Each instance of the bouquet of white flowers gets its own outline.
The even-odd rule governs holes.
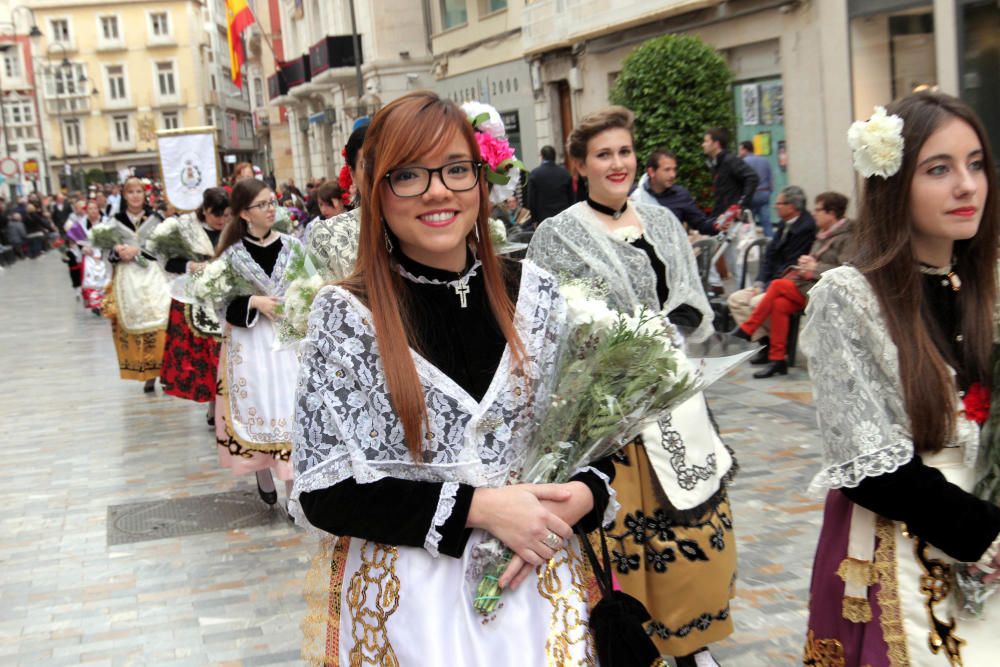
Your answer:
[[[279,349],[295,344],[307,334],[308,319],[312,304],[317,293],[329,279],[318,267],[324,267],[323,263],[315,259],[297,245],[293,249],[293,255],[284,276],[289,281],[285,293],[283,303],[279,305],[275,312],[282,316],[276,327],[275,347]]]
[[[256,294],[252,284],[237,273],[232,268],[225,259],[218,259],[209,263],[201,270],[196,273],[189,275],[183,283],[184,299],[178,295],[174,297],[184,302],[193,303],[212,308],[216,308],[221,304],[236,297]]]
[[[683,341],[664,315],[640,309],[632,316],[610,310],[603,301],[591,298],[584,287],[571,282],[560,289],[567,303],[568,326],[548,393],[539,403],[540,417],[524,466],[509,481],[513,483],[564,483],[582,468],[619,450],[636,434],[644,421],[674,408],[704,388],[702,377],[683,352]],[[494,613],[502,592],[497,583],[513,553],[495,538],[476,546],[475,573],[480,575],[473,607],[482,614]]]
[[[112,221],[96,224],[88,232],[89,243],[94,247],[110,252],[118,245],[124,244],[138,247],[138,238],[132,233],[117,222]],[[148,266],[148,260],[139,253],[134,260],[139,266],[144,267]]]
[[[167,259],[177,257],[183,257],[189,260],[203,260],[210,257],[215,253],[208,236],[191,215],[185,214],[178,217],[171,217],[161,221],[146,235],[146,250],[160,258]]]
[[[495,249],[498,249],[507,244],[507,235],[506,228],[503,222],[499,219],[491,218],[489,221],[490,239]]]
[[[278,205],[275,210],[275,220],[273,226],[274,230],[281,233],[290,234],[295,230],[298,225],[298,221],[294,217],[289,208]]]

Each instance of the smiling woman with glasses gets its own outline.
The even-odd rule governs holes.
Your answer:
[[[313,304],[308,334],[302,342],[294,463],[296,478],[291,509],[296,518],[341,538],[324,541],[307,597],[316,603],[307,620],[305,660],[323,664],[583,664],[588,657],[587,604],[579,544],[567,539],[576,523],[593,530],[608,505],[610,462],[599,472],[587,469],[566,485],[504,484],[532,437],[534,397],[551,366],[565,307],[553,278],[530,263],[518,264],[495,257],[488,232],[489,194],[476,137],[463,109],[431,92],[409,93],[380,110],[369,127],[360,159],[361,235],[354,275],[320,291]],[[505,609],[487,620],[473,609],[478,549],[491,533],[516,552],[509,570],[500,578]]]
[[[220,357],[222,361],[220,372],[224,395],[220,400],[224,418],[215,420],[220,463],[238,474],[256,473],[259,496],[273,506],[278,499],[271,471],[287,484],[286,491],[290,491],[292,474],[290,462],[295,385],[298,368],[297,354],[291,349],[274,350],[275,332],[273,321],[280,318],[278,308],[287,287],[284,276],[297,248],[302,250],[298,239],[273,231],[276,202],[273,192],[260,180],[244,179],[234,185],[230,204],[232,218],[227,224],[218,245],[217,256],[253,287],[254,295],[236,297],[225,304],[226,333]]]

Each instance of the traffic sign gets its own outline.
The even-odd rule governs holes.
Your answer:
[[[39,180],[39,164],[38,160],[32,158],[27,160],[23,164],[23,171],[25,176],[28,180],[35,181]]]
[[[19,164],[14,158],[7,156],[0,159],[0,174],[10,177],[19,173]]]

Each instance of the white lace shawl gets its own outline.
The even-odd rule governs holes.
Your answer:
[[[318,293],[312,307],[307,335],[300,343],[300,369],[293,448],[295,482],[289,509],[299,524],[308,525],[297,499],[302,493],[327,488],[351,477],[363,485],[388,477],[444,483],[436,512],[425,541],[425,548],[435,557],[441,536],[438,530],[450,516],[459,482],[478,487],[504,485],[511,472],[519,469],[533,430],[533,394],[544,392],[539,383],[553,374],[558,344],[565,322],[565,306],[552,276],[524,261],[515,321],[527,355],[523,374],[510,371],[510,350],[506,348],[486,395],[478,403],[444,373],[415,352],[411,352],[424,390],[430,430],[425,438],[423,460],[415,463],[406,446],[402,427],[390,403],[370,313],[360,301],[341,287],[327,286]],[[612,495],[604,521],[613,520],[617,505]]]
[[[252,284],[257,294],[262,295],[279,297],[283,296],[289,282],[283,278],[292,257],[293,245],[298,245],[301,249],[301,243],[296,238],[280,232],[282,246],[270,277],[250,254],[247,249],[243,240],[238,241],[226,249],[219,258],[225,261],[241,276]],[[225,314],[231,300],[218,304],[217,316],[220,322],[226,322]],[[246,324],[251,328],[256,321],[256,315],[253,320]]]
[[[357,256],[360,231],[360,209],[353,209],[326,220],[318,220],[307,227],[307,247],[310,254],[319,259],[326,265],[332,281],[339,281],[353,272]]]
[[[644,251],[611,236],[586,203],[581,202],[542,223],[534,234],[527,252],[527,258],[554,274],[562,281],[577,279],[592,281],[604,292],[610,308],[631,313],[639,305],[658,310],[659,304],[656,289],[656,276]],[[690,338],[696,342],[705,339],[712,331],[713,314],[701,284],[694,255],[682,225],[668,208],[631,202],[644,228],[644,235],[665,266],[669,297],[662,310],[668,313],[684,303],[702,312],[702,321]]]
[[[897,349],[890,337],[877,298],[865,277],[855,267],[845,266],[826,271],[810,293],[805,326],[800,336],[800,347],[808,357],[819,426],[823,439],[823,467],[812,480],[810,491],[816,493],[841,487],[854,488],[865,478],[893,472],[913,458],[914,449],[900,384]],[[948,446],[963,446],[966,465],[974,465],[978,447],[978,427],[968,419],[958,418],[956,440]],[[961,406],[957,391],[953,400],[956,411]],[[941,409],[947,409],[946,396]]]

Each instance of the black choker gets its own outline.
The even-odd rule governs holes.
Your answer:
[[[591,208],[595,210],[611,217],[616,220],[620,219],[628,207],[628,200],[626,200],[620,209],[615,209],[596,202],[588,196],[587,203]]]
[[[249,230],[245,233],[245,237],[249,237],[248,238],[259,243],[263,243],[265,239],[269,238],[271,234],[271,230],[268,230],[267,234],[262,237],[258,237],[251,234]]]

